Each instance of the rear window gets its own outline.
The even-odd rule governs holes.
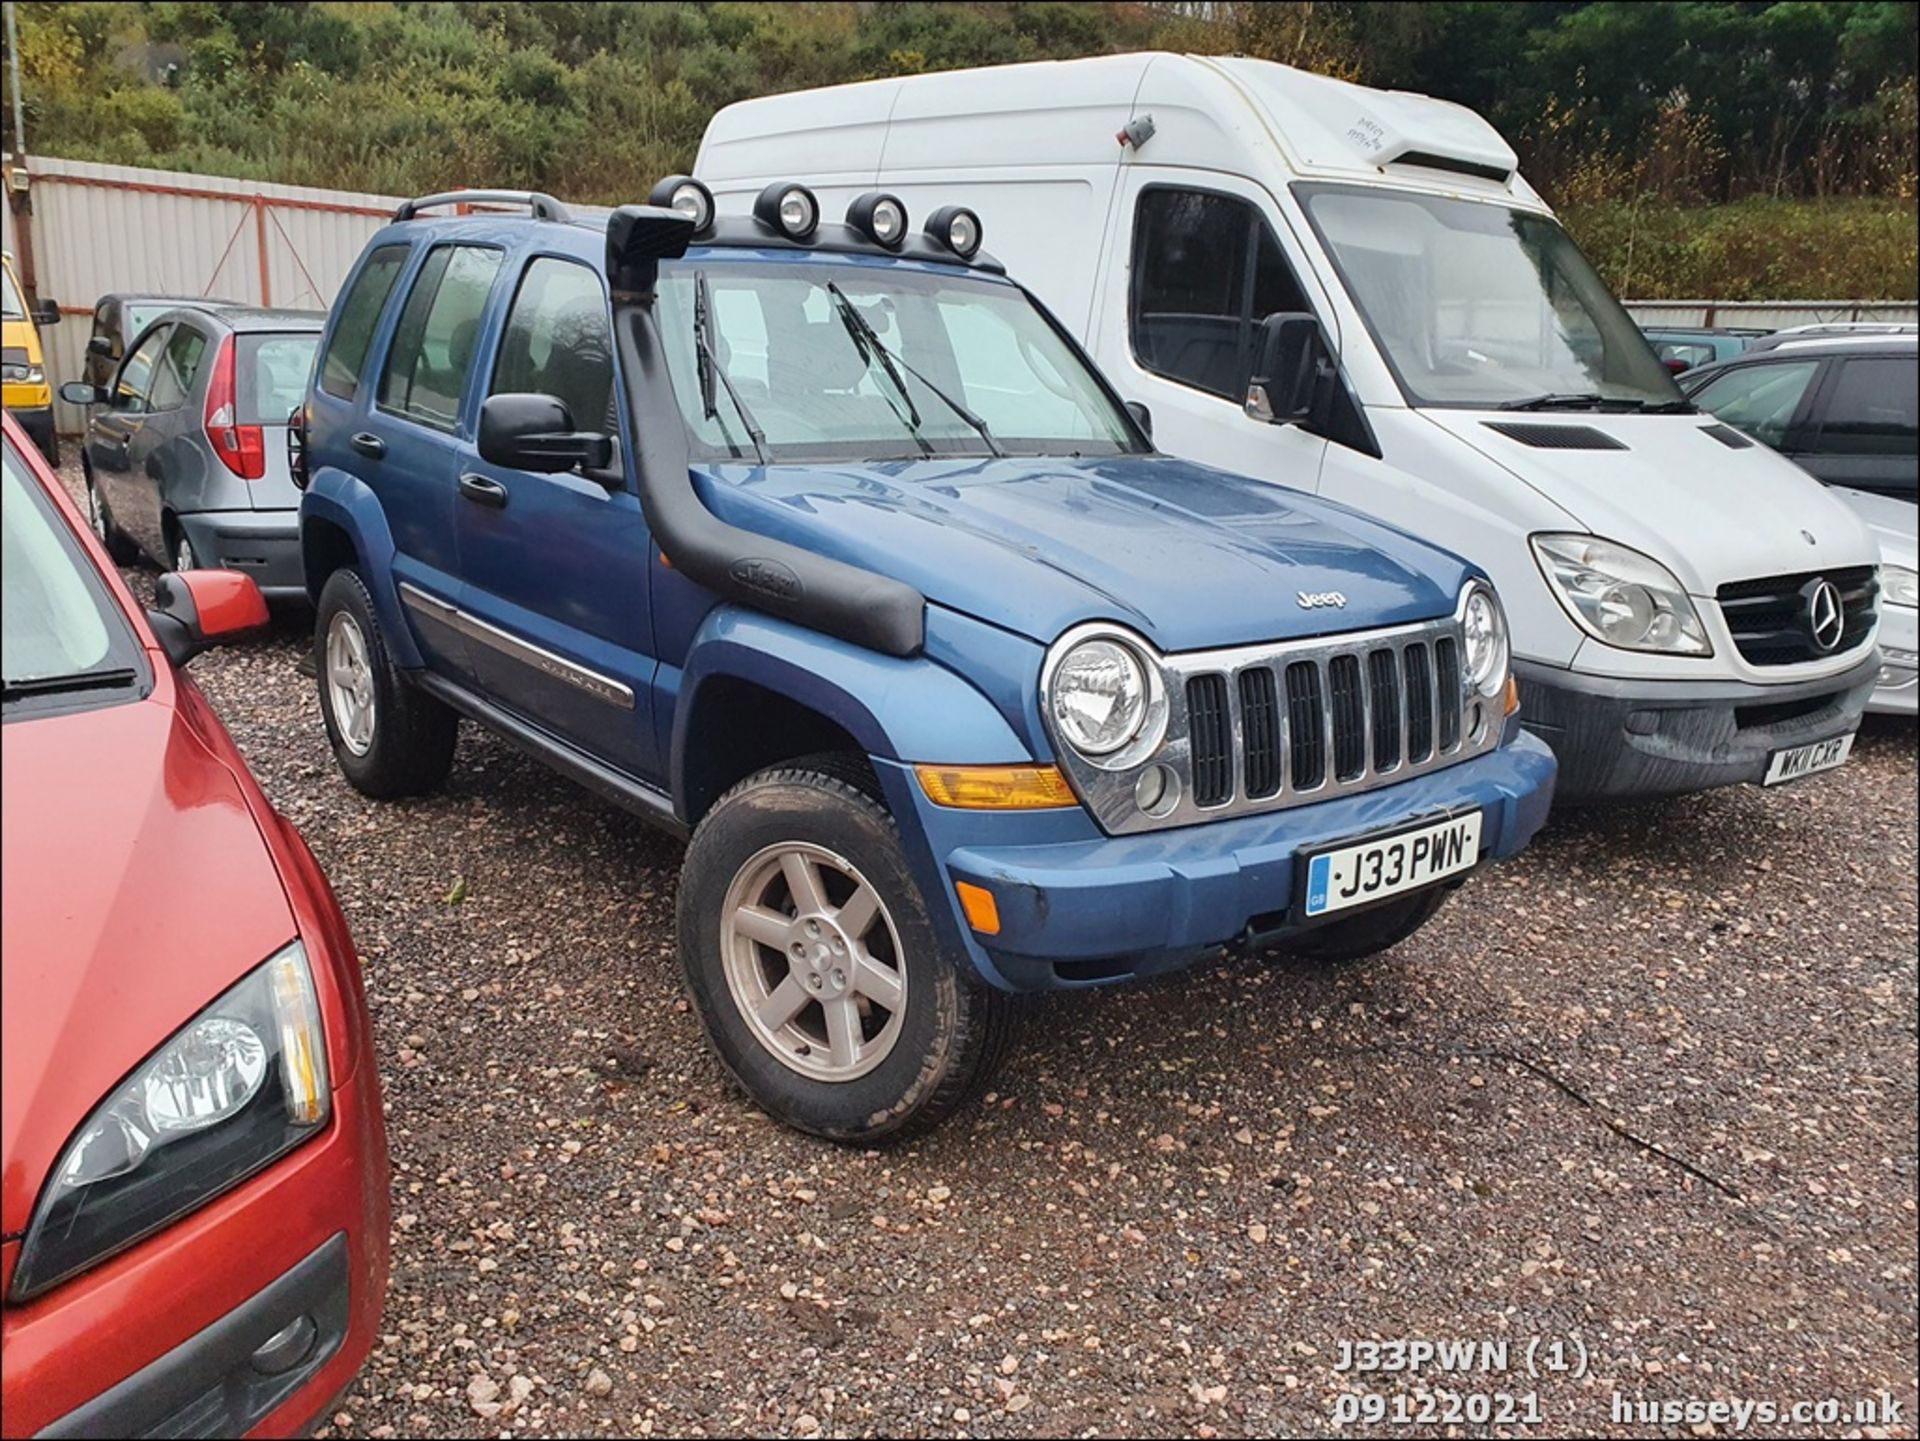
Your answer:
[[[332,337],[324,359],[319,384],[323,391],[346,400],[354,397],[371,341],[388,297],[410,250],[406,245],[383,246],[369,256],[347,293],[338,301]]]
[[[1920,363],[1913,357],[1863,357],[1844,360],[1827,403],[1818,446],[1824,452],[1863,455],[1912,456],[1920,451]]]
[[[297,334],[243,334],[238,336],[236,353],[237,423],[245,425],[285,425],[291,412],[302,404],[319,337],[311,333]]]

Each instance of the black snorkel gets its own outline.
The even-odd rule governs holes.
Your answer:
[[[918,590],[899,581],[727,524],[709,510],[692,486],[687,436],[654,311],[659,262],[683,256],[696,231],[688,215],[660,206],[625,206],[612,213],[607,230],[607,270],[612,297],[613,333],[633,425],[632,467],[645,520],[673,568],[719,596],[894,657],[915,655],[923,644],[925,599]]]

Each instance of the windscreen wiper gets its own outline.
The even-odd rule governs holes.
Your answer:
[[[1609,401],[1609,405],[1613,405],[1642,414],[1670,414],[1685,415],[1698,413],[1698,408],[1689,399],[1682,398],[1674,400],[1655,402],[1636,399],[1630,400],[1623,399]]]
[[[6,679],[0,687],[0,698],[6,701],[99,689],[115,689],[135,685],[139,679],[139,673],[131,667],[120,667],[69,674]]]
[[[718,419],[716,380],[725,390],[748,434],[760,464],[764,466],[770,463],[764,431],[757,423],[718,359],[712,340],[712,296],[707,274],[701,270],[695,278],[694,319],[695,343],[703,418],[710,420]]]
[[[984,420],[931,381],[909,362],[892,354],[866,320],[835,282],[829,281],[826,288],[835,300],[843,321],[858,343],[863,340],[880,360],[911,408],[912,403],[896,365],[917,380],[958,417],[978,434],[994,457],[1004,457],[1006,453]],[[917,409],[911,409],[916,436],[919,420]]]
[[[1607,398],[1597,393],[1573,393],[1561,394],[1549,393],[1533,397],[1501,403],[1494,408],[1510,411],[1533,411],[1594,409],[1605,403]]]

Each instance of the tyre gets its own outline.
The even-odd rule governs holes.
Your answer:
[[[406,682],[391,661],[365,583],[353,568],[341,568],[328,577],[317,606],[313,657],[321,710],[336,760],[352,786],[372,798],[389,799],[428,792],[441,786],[450,768],[457,739],[457,715],[440,701]]]
[[[678,893],[678,945],[686,981],[716,1053],[745,1091],[767,1114],[792,1127],[839,1142],[866,1145],[899,1140],[930,1128],[969,1098],[995,1070],[1011,1044],[1016,1022],[1015,999],[968,978],[939,943],[907,863],[897,829],[864,762],[827,755],[758,773],[724,795],[698,825],[688,849]]]
[[[1331,965],[1355,962],[1384,951],[1413,935],[1440,910],[1452,888],[1440,885],[1369,909],[1346,919],[1331,922],[1301,932],[1281,945],[1284,954],[1304,960]]]
[[[174,526],[175,534],[173,543],[170,569],[176,572],[199,568],[199,562],[190,539],[184,528],[175,522]]]
[[[90,526],[116,565],[130,565],[137,559],[137,547],[117,526],[113,521],[104,496],[98,488],[90,465],[83,465],[85,496]]]

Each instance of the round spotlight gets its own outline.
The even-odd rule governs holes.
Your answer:
[[[712,224],[715,213],[714,201],[710,191],[699,181],[689,176],[675,175],[661,180],[654,188],[649,197],[649,204],[672,210],[691,218],[697,233],[706,231]]]
[[[949,206],[937,210],[929,219],[925,232],[934,242],[950,250],[963,259],[971,259],[980,249],[982,238],[981,222],[976,214],[965,207]]]
[[[763,190],[754,205],[754,216],[765,226],[793,240],[806,240],[815,232],[819,217],[819,206],[813,194],[805,186],[777,181]]]
[[[907,213],[903,203],[897,197],[881,192],[870,192],[855,199],[848,208],[847,223],[880,246],[890,250],[898,249],[904,242],[909,227]]]

